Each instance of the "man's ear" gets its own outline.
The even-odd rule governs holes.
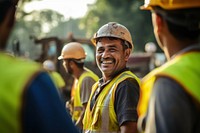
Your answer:
[[[128,61],[128,59],[131,53],[131,49],[129,48],[125,50],[125,61]]]
[[[161,16],[156,13],[155,14],[155,22],[157,26],[157,33],[159,34],[162,30],[164,27],[164,20]]]
[[[72,66],[74,62],[71,60],[69,60],[68,63],[70,67]]]
[[[72,68],[74,68],[76,65],[74,61],[70,60],[69,62],[69,66]]]

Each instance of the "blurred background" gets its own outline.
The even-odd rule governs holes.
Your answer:
[[[100,73],[95,63],[95,53],[94,46],[91,44],[90,39],[97,30],[103,25],[111,21],[114,21],[122,24],[130,30],[135,48],[128,62],[128,67],[141,78],[153,69],[161,65],[165,62],[165,56],[159,48],[155,40],[152,28],[150,11],[140,11],[140,7],[143,3],[143,0],[22,0],[18,7],[16,22],[13,32],[10,37],[6,50],[16,56],[19,56],[28,59],[34,60],[38,62],[42,62],[47,59],[53,60],[56,65],[57,70],[63,77],[67,84],[66,88],[70,88],[72,82],[72,78],[64,72],[62,65],[57,59],[64,44],[73,41],[81,42],[87,53],[86,66],[95,71],[101,77]]]

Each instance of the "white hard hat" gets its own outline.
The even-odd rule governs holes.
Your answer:
[[[134,46],[133,44],[131,35],[128,29],[124,26],[116,22],[110,22],[104,25],[95,33],[93,38],[91,39],[92,43],[96,46],[97,41],[96,43],[96,41],[98,38],[105,37],[113,37],[121,39],[127,41],[131,46],[133,50]]]
[[[55,69],[55,63],[54,65],[53,61],[49,60],[47,60],[43,62],[43,68],[47,70],[54,71]]]
[[[151,53],[152,53],[156,52],[157,48],[155,43],[151,42],[149,42],[145,44],[145,51]]]

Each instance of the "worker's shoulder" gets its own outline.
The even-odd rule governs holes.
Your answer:
[[[82,81],[82,83],[88,83],[86,84],[90,83],[95,84],[93,83],[98,82],[91,76],[85,76]]]
[[[33,60],[20,58],[16,58],[16,62],[18,62],[19,64],[30,65],[28,66],[32,65],[34,66],[41,67],[42,68],[41,64]]]
[[[80,76],[84,78],[84,80],[87,79],[92,79],[96,81],[99,79],[99,76],[91,70],[87,68],[85,68],[86,72],[85,70],[84,73]]]
[[[62,77],[60,73],[56,71],[53,71],[51,72],[52,76],[53,76],[57,78],[62,78]]]
[[[25,59],[17,57],[15,57],[8,55],[4,54],[0,54],[1,58],[0,60],[2,64],[1,63],[1,67],[8,68],[6,69],[12,70],[17,72],[17,71],[19,72],[24,71],[28,70],[26,71],[35,70],[41,69],[43,70],[40,64],[35,62],[35,61]]]
[[[139,86],[138,82],[135,78],[131,77],[129,77],[119,83],[119,86],[129,85],[130,86],[134,86],[132,85],[136,86]]]

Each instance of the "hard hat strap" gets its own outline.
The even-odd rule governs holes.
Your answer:
[[[70,58],[66,60],[77,62],[75,63],[84,63],[85,59],[84,58],[82,59],[78,59]]]

